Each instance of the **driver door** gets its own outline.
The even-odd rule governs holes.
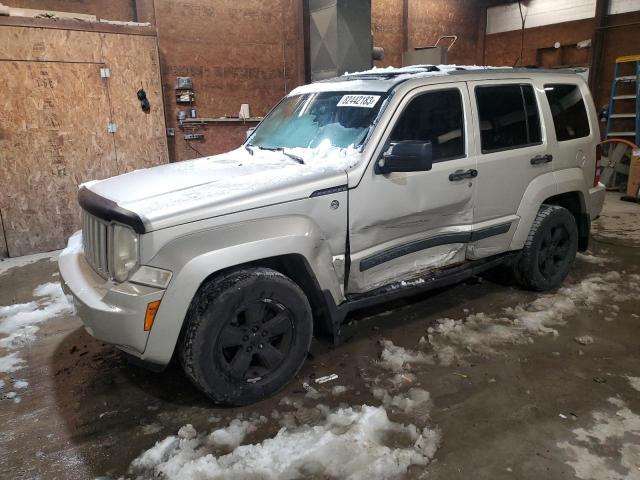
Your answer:
[[[351,262],[346,293],[362,293],[393,282],[405,280],[436,268],[464,262],[467,244],[470,240],[473,218],[473,192],[475,187],[476,157],[469,156],[470,106],[466,84],[462,82],[421,87],[411,92],[402,100],[358,186],[349,192],[349,226]],[[431,142],[433,165],[430,171],[376,173],[375,164],[393,143],[407,140]]]

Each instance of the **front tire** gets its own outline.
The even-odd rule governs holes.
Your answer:
[[[520,257],[514,265],[514,275],[517,282],[525,288],[537,291],[544,291],[556,289],[560,286],[566,277],[574,261],[578,247],[578,230],[574,216],[565,208],[553,205],[542,205],[534,221]]]
[[[216,403],[239,406],[253,403],[275,394],[293,378],[302,366],[310,347],[313,323],[310,305],[306,296],[299,286],[287,277],[273,270],[265,268],[246,268],[226,274],[203,286],[195,299],[187,319],[187,323],[180,348],[180,359],[186,374],[197,387]]]

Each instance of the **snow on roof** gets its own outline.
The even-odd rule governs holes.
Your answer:
[[[298,95],[302,94],[329,91],[354,91],[387,92],[402,82],[414,79],[440,77],[452,75],[477,73],[486,72],[517,73],[529,75],[542,74],[567,74],[568,70],[555,70],[528,68],[514,68],[506,66],[451,65],[414,65],[402,67],[374,67],[368,70],[350,73],[298,87],[292,91],[289,95]]]

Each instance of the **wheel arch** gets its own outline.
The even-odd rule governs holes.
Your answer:
[[[576,222],[578,229],[578,250],[582,252],[587,250],[589,244],[590,218],[587,209],[584,194],[580,191],[569,191],[549,197],[542,202],[544,204],[560,206],[568,210],[573,216]]]
[[[511,243],[510,250],[522,250],[532,225],[540,208],[544,204],[557,205],[568,209],[573,215],[576,220],[579,234],[579,252],[588,249],[590,226],[590,219],[585,190],[584,172],[579,168],[572,168],[548,173],[539,176],[531,182],[524,194],[517,211],[520,221]]]
[[[331,299],[336,304],[340,302],[342,293],[328,246],[321,236],[311,235],[293,235],[289,231],[286,237],[280,236],[267,239],[262,238],[258,243],[247,243],[216,250],[203,252],[190,258],[183,264],[181,269],[174,273],[174,277],[162,300],[154,325],[150,333],[142,359],[148,361],[163,364],[168,363],[172,357],[194,299],[202,287],[217,276],[235,269],[250,267],[267,267],[286,275],[302,288],[309,300],[314,313],[314,331],[320,334],[331,332],[327,304]],[[259,255],[264,252],[273,252],[272,256],[264,257]],[[327,298],[322,294],[326,291],[332,292]]]

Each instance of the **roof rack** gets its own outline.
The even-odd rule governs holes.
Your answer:
[[[419,73],[438,72],[442,70],[434,65],[413,65],[415,66],[405,67],[390,71],[385,71],[381,68],[380,71],[368,71],[350,74],[345,74],[338,78],[344,79],[351,77],[358,77],[359,79],[366,78],[379,78],[390,79],[402,75]]]

